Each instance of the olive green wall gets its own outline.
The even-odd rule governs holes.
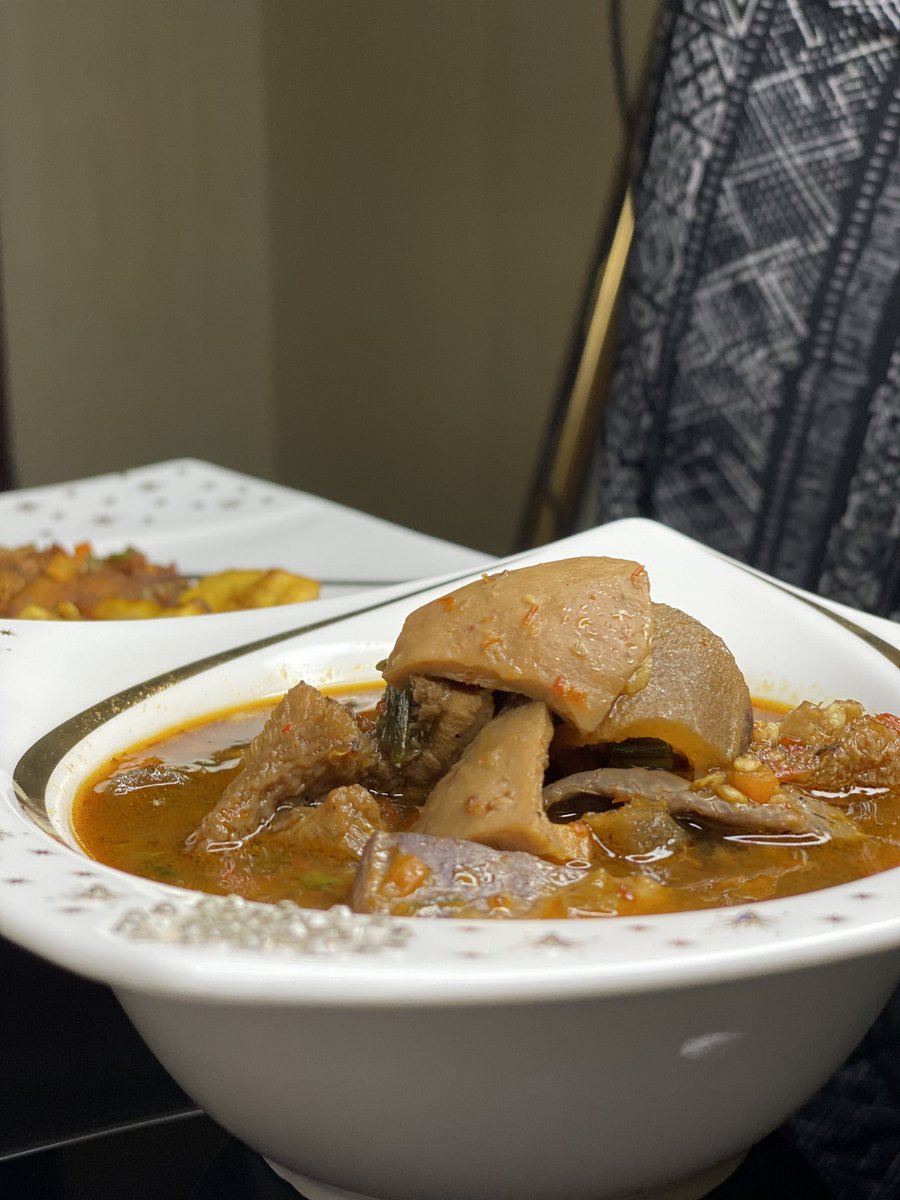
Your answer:
[[[294,485],[461,542],[501,552],[513,542],[549,405],[555,393],[596,233],[610,193],[620,137],[610,74],[605,0],[128,0],[0,0],[0,219],[14,444],[21,485],[49,482],[189,453]],[[656,0],[628,0],[624,6],[632,66],[641,59]]]
[[[271,320],[260,14],[255,4],[228,0],[0,0],[0,230],[14,447],[21,485],[57,481],[182,455],[204,457],[256,473],[270,473],[275,465],[270,357]]]

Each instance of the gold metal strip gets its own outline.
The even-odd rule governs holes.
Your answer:
[[[612,371],[615,336],[615,318],[618,297],[634,232],[634,215],[631,190],[625,192],[609,253],[603,268],[575,378],[566,408],[548,481],[528,539],[533,546],[545,544],[565,532],[574,513],[587,470],[593,438],[597,431]]]

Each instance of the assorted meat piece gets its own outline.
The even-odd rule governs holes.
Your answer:
[[[753,709],[747,684],[725,642],[692,617],[667,605],[652,604],[653,629],[651,666],[644,688],[621,693],[608,716],[591,737],[593,742],[618,742],[634,738],[653,738],[665,742],[683,755],[698,774],[712,765],[730,762],[749,747],[753,729]]]
[[[539,700],[585,735],[596,729],[650,652],[651,618],[648,577],[644,568],[633,561],[605,558],[577,558],[488,575],[416,610],[406,620],[383,670],[384,679],[396,688],[415,674],[451,679],[489,689],[497,689]]]
[[[553,727],[546,705],[535,701],[506,709],[485,726],[460,759],[435,786],[414,825],[415,832],[448,838],[465,839],[499,849],[525,851],[559,863],[589,856],[589,841],[585,829],[553,824],[546,815],[542,791]]]
[[[389,685],[381,704],[375,732],[380,752],[385,762],[384,781],[386,788],[425,797],[433,786],[458,759],[465,749],[494,714],[493,695],[485,690],[442,680],[413,676],[401,690]]]
[[[293,848],[326,855],[339,861],[359,861],[371,836],[385,829],[381,807],[370,792],[358,784],[338,786],[330,791],[322,802],[316,805],[293,805],[277,813],[271,823],[272,830],[278,834],[281,842],[289,842]]]
[[[629,768],[603,768],[570,776],[547,786],[543,793],[546,807],[575,798],[596,797],[620,803],[641,800],[661,805],[673,817],[694,819],[737,832],[809,834],[824,838],[840,833],[851,833],[853,828],[840,811],[816,799],[780,789],[767,803],[754,803],[732,787],[699,786],[667,771],[633,767]]]
[[[225,789],[219,801],[188,839],[190,849],[216,850],[258,833],[271,820],[278,806],[289,801],[295,803],[323,798],[332,788],[361,782],[373,772],[379,757],[373,736],[349,708],[301,681],[287,693],[245,753],[241,772]]]
[[[351,905],[357,912],[409,916],[480,918],[543,918],[585,915],[616,915],[641,908],[661,898],[665,890],[662,884],[639,873],[618,878],[599,864],[576,863],[556,866],[525,852],[495,850],[464,840],[407,833],[376,835],[370,840],[356,877]]]
[[[376,834],[370,839],[357,874],[352,899],[353,908],[358,912],[400,915],[478,917],[520,916],[582,875],[585,866],[568,867],[550,864],[530,853],[494,850],[470,841],[415,833]]]
[[[651,863],[671,856],[690,847],[691,841],[690,831],[671,815],[663,803],[632,796],[627,803],[619,804],[605,811],[586,813],[583,819],[590,829],[603,853],[615,858],[627,859],[634,862]]]
[[[900,784],[900,720],[891,714],[867,715],[857,702],[844,700],[821,706],[804,702],[785,716],[780,723],[760,725],[760,742],[755,748],[761,760],[769,766],[781,781],[794,783],[803,787],[837,794],[861,788],[897,788]]]

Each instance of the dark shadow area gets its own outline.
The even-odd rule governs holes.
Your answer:
[[[0,1165],[0,1196],[63,1200],[160,1200],[304,1200],[291,1186],[282,1181],[260,1156],[229,1136],[205,1116],[194,1116],[152,1128],[139,1129]],[[776,1131],[754,1148],[736,1172],[707,1196],[711,1200],[834,1200],[808,1165]]]
[[[0,939],[0,1112],[0,1159],[124,1126],[196,1111],[196,1106],[188,1099],[143,1043],[109,989],[70,974]],[[17,1194],[0,1189],[0,1196]]]
[[[135,1200],[183,1200],[194,1195],[195,1186],[209,1164],[228,1143],[228,1135],[206,1116],[197,1114],[60,1147],[0,1163],[0,1195],[6,1200]],[[252,1198],[257,1194],[251,1190],[226,1193]],[[260,1159],[260,1169],[269,1170]]]

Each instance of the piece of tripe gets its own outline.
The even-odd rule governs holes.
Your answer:
[[[583,733],[592,732],[608,714],[613,703],[647,658],[650,649],[651,617],[648,576],[644,567],[634,561],[600,557],[579,557],[488,575],[425,605],[408,616],[383,670],[386,681],[399,687],[415,673],[517,693],[540,701]]]

